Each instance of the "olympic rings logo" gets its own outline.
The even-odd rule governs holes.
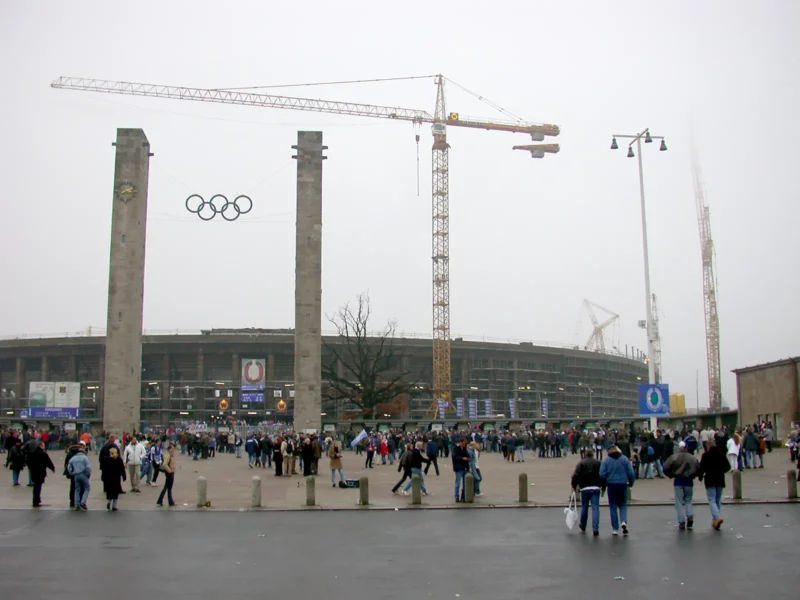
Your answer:
[[[197,194],[192,194],[186,200],[185,205],[187,210],[191,213],[197,214],[200,219],[206,221],[210,221],[219,214],[227,221],[236,221],[240,215],[249,213],[253,207],[253,202],[250,197],[243,195],[237,196],[233,201],[229,201],[226,196],[219,194],[212,196],[210,200],[206,201],[203,197]],[[244,201],[242,206],[238,203]]]

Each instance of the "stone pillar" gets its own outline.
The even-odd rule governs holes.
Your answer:
[[[419,475],[412,475],[412,505],[420,505],[422,496],[421,489],[421,479]]]
[[[274,383],[276,378],[275,371],[275,355],[271,353],[267,355],[267,373],[266,378],[268,383]]]
[[[207,494],[207,480],[205,476],[201,476],[197,478],[197,507],[205,507],[208,505]]]
[[[70,355],[68,358],[67,377],[67,381],[78,382],[77,365],[77,357],[74,355]]]
[[[142,129],[117,129],[115,172],[113,187],[107,330],[105,349],[105,396],[109,401],[105,407],[103,425],[106,432],[118,434],[140,428],[141,396],[141,349],[147,209],[150,149],[149,143]]]
[[[257,476],[252,477],[251,504],[253,508],[261,508],[262,499],[262,493],[261,478]]]
[[[42,356],[41,361],[41,367],[40,371],[41,381],[50,381],[50,364],[49,360],[47,356]]]
[[[365,506],[369,505],[369,478],[365,476],[360,478],[359,483],[359,503],[361,506]]]
[[[797,471],[793,469],[789,469],[787,472],[787,476],[788,500],[797,499],[798,495],[797,486]]]
[[[465,503],[474,503],[474,494],[475,496],[474,487],[474,476],[469,472],[465,477],[464,487],[465,489]]]
[[[315,506],[315,478],[312,476],[305,478],[306,484],[306,506]]]
[[[105,404],[104,402],[105,396],[105,356],[103,353],[98,360],[98,367],[99,389],[97,390],[96,401],[96,408],[95,417],[97,418],[104,417],[105,412],[104,408]]]
[[[322,171],[323,151],[328,148],[322,145],[322,132],[299,131],[297,145],[292,147],[298,152],[292,157],[297,159],[297,205],[296,240],[295,310],[294,429],[298,431],[321,431],[321,341],[322,209]]]
[[[16,360],[15,386],[16,402],[18,406],[27,406],[27,403],[22,402],[23,398],[27,398],[28,395],[26,387],[26,381],[25,372],[26,362],[24,358],[18,357]]]
[[[169,409],[169,404],[171,384],[171,361],[170,356],[166,351],[163,357],[162,368],[165,374],[165,375],[160,382],[161,410],[165,411]],[[163,420],[161,424],[167,424]]]
[[[742,500],[742,472],[738,470],[732,471],[732,498],[736,500]]]

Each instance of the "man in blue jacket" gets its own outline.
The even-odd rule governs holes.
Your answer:
[[[438,457],[439,449],[436,442],[433,438],[428,438],[426,445],[426,451],[427,457],[430,462],[425,466],[424,474],[427,475],[431,465],[435,467],[436,476],[439,476]]]
[[[617,536],[621,525],[623,535],[627,536],[629,532],[627,521],[627,487],[633,487],[635,480],[635,475],[630,460],[622,454],[618,447],[612,446],[609,450],[607,456],[602,463],[600,471],[600,477],[606,484],[608,496],[612,528],[612,535]]]
[[[458,445],[454,447],[451,455],[454,473],[455,473],[455,502],[465,502],[465,476],[469,473],[470,459],[467,447],[467,437],[462,437]]]

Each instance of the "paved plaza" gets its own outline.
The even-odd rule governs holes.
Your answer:
[[[704,596],[727,599],[787,598],[795,584],[795,548],[800,526],[800,511],[793,505],[747,506],[725,507],[726,521],[722,532],[711,531],[703,508],[694,531],[677,531],[671,512],[659,507],[635,507],[630,514],[631,536],[611,537],[606,510],[601,521],[601,537],[593,538],[565,528],[563,512],[558,508],[527,511],[422,511],[286,513],[180,512],[169,514],[136,511],[73,513],[58,511],[0,511],[0,537],[4,594],[10,598],[116,599],[167,598],[324,598],[358,600],[413,598],[460,600],[481,599],[566,598],[670,600]]]
[[[174,496],[178,507],[169,510],[196,510],[196,483],[199,476],[206,476],[211,510],[251,509],[251,479],[256,475],[262,478],[262,505],[268,509],[305,509],[306,498],[305,479],[300,474],[289,477],[275,477],[272,469],[248,468],[247,456],[237,459],[233,454],[222,454],[212,459],[193,461],[189,456],[176,454],[178,469],[175,480]],[[507,463],[499,453],[483,453],[480,459],[483,495],[474,499],[477,507],[518,505],[519,473],[527,473],[530,505],[565,506],[569,494],[570,476],[579,458],[575,456],[541,459],[527,452],[525,463]],[[370,482],[370,505],[379,508],[407,508],[412,498],[390,493],[401,476],[396,466],[382,465],[378,456],[372,469],[364,469],[365,456],[346,451],[343,461],[345,477],[352,480],[368,475]],[[787,470],[793,467],[784,448],[765,455],[765,469],[743,471],[743,500],[748,501],[785,501],[787,497]],[[357,509],[359,490],[332,488],[327,458],[320,461],[320,474],[316,479],[316,505],[325,509]],[[424,479],[430,495],[423,498],[423,507],[434,508],[454,505],[454,477],[450,459],[441,457],[439,461],[441,476],[436,477],[433,467]],[[58,471],[54,475],[49,472],[43,491],[45,509],[68,509],[68,480],[61,475],[64,452],[50,452]],[[672,481],[666,479],[638,480],[632,492],[633,503],[673,503]],[[32,501],[31,489],[25,486],[27,474],[23,472],[21,478],[23,486],[11,488],[11,471],[4,470],[0,484],[0,508],[30,508]],[[150,488],[142,483],[140,495],[128,493],[120,497],[120,510],[157,510],[155,503],[161,488]],[[106,510],[96,455],[89,453],[93,465],[92,488],[89,501],[90,510]],[[695,497],[697,503],[705,503],[705,494],[699,490]],[[726,496],[731,496],[732,488],[728,474]],[[122,488],[130,491],[129,481]],[[163,485],[163,473],[157,482]]]

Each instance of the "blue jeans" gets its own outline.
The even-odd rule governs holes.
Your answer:
[[[236,446],[236,450],[235,448],[237,458],[242,456],[242,447],[240,446]]]
[[[481,494],[480,488],[480,484],[482,481],[482,476],[481,472],[479,468],[472,467],[471,472],[474,478],[474,492],[476,496]]]
[[[693,496],[693,487],[687,486],[678,486],[674,486],[675,506],[679,524],[685,523],[687,519],[693,519],[694,515],[692,502]]]
[[[345,482],[345,478],[344,478],[342,469],[338,469],[332,469],[331,472],[331,478],[332,484],[335,484],[335,476],[337,471],[338,471],[340,482]]]
[[[85,473],[82,473],[74,476],[75,486],[74,503],[76,508],[87,504],[90,491],[90,482],[89,477],[87,477]]]
[[[411,488],[413,481],[413,475],[419,475],[420,479],[421,486],[421,490],[423,493],[427,493],[424,481],[424,476],[420,468],[412,468],[411,470],[412,478],[410,478],[403,491],[407,491]]]
[[[254,453],[248,453],[248,456],[249,464],[251,467],[255,464],[257,457],[258,456]]]
[[[465,478],[468,472],[470,471],[467,470],[455,471],[455,496],[456,500],[465,500],[465,496],[466,492],[465,487]]]
[[[620,523],[627,523],[627,484],[608,484],[607,490],[612,528],[615,532],[619,530]]]
[[[19,485],[19,479],[20,471],[18,470],[12,470],[12,481],[14,485]]]
[[[599,531],[600,511],[599,513],[600,489],[594,490],[581,490],[581,507],[580,526],[581,530],[585,530],[587,524],[589,508],[591,503],[592,515],[592,531]]]
[[[520,461],[524,461],[524,447],[522,446],[518,446],[515,448],[516,452],[516,458]]]
[[[653,463],[656,469],[659,476],[664,477],[664,474],[662,465],[660,460],[656,459]]]
[[[715,521],[721,517],[721,508],[724,488],[720,487],[711,487],[706,489],[709,506],[713,520]]]

